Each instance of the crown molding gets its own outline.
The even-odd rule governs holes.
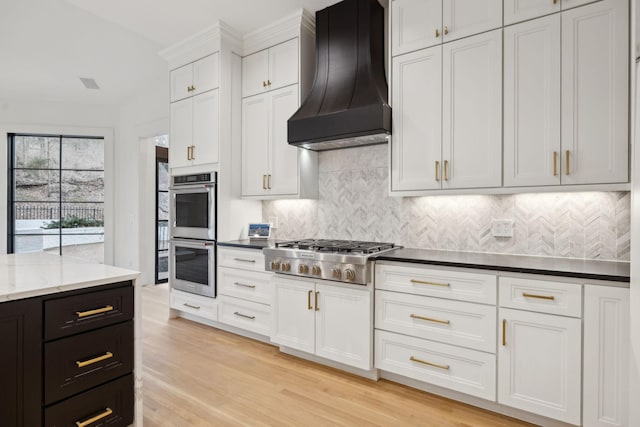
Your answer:
[[[267,48],[299,36],[302,28],[308,31],[315,33],[315,16],[302,8],[282,19],[244,35],[243,40],[243,50],[242,55],[245,56]]]

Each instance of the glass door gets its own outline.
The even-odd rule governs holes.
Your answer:
[[[155,284],[168,282],[169,247],[168,218],[169,212],[169,197],[168,193],[169,183],[168,148],[164,147],[156,147],[156,227],[155,276]]]

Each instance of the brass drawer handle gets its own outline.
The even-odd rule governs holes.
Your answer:
[[[251,259],[235,258],[234,257],[234,261],[242,262],[255,263],[256,261]]]
[[[566,150],[565,156],[566,164],[566,172],[565,170],[566,175],[570,175],[570,150]]]
[[[436,160],[435,163],[435,179],[438,183],[440,180],[439,163],[440,162]]]
[[[234,312],[234,315],[245,318],[252,320],[256,319],[255,318],[255,316],[246,315],[239,312]]]
[[[252,289],[257,287],[254,285],[246,284],[239,282],[234,282],[234,284],[241,287],[252,288]]]
[[[105,307],[97,309],[80,312],[76,312],[76,314],[78,318],[82,318],[98,314],[100,314],[115,310],[114,309],[114,307],[110,305],[105,306]]]
[[[558,152],[554,151],[553,154],[553,176],[558,176],[557,169]]]
[[[195,309],[198,310],[202,307],[198,306],[192,305],[188,303],[183,303],[183,305],[189,308]]]
[[[267,176],[267,189],[271,189],[271,176],[269,173]]]
[[[422,284],[436,286],[448,287],[451,285],[448,283],[442,283],[427,281],[419,280],[415,279],[411,279],[410,282],[414,284]]]
[[[319,291],[316,291],[315,294],[315,311],[319,311],[319,306],[318,302],[319,296]]]
[[[506,346],[506,335],[507,321],[508,320],[504,319],[502,321],[502,345],[505,346]]]
[[[444,176],[444,180],[447,181],[448,179],[448,160],[444,160],[443,170]]]
[[[532,298],[548,300],[553,301],[555,300],[555,296],[547,295],[540,295],[523,292],[522,295],[523,297],[528,298]]]
[[[109,359],[113,357],[113,353],[107,351],[104,355],[100,356],[84,361],[77,361],[75,362],[78,368],[80,368],[93,364],[97,363],[101,361]]]
[[[79,427],[85,427],[102,419],[107,417],[113,413],[113,411],[109,408],[105,408],[104,412],[100,414],[88,419],[84,421],[76,421],[76,426]]]
[[[417,319],[432,322],[444,324],[449,325],[451,321],[447,320],[443,320],[434,318],[425,317],[414,314],[411,314],[410,317],[414,319]]]
[[[437,39],[440,35],[439,29],[437,27],[435,30],[435,36]]]
[[[310,290],[308,292],[308,310],[311,310],[313,308],[311,304],[311,296],[313,292],[314,291]]]
[[[416,362],[422,364],[438,368],[445,370],[449,370],[449,365],[445,365],[427,361],[419,359],[411,355],[410,360],[411,361]]]

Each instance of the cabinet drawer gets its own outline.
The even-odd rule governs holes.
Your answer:
[[[449,345],[383,331],[376,330],[375,341],[375,364],[376,368],[464,393],[493,401],[496,401],[496,356],[494,355]]]
[[[132,319],[134,307],[134,289],[130,282],[126,282],[127,286],[119,288],[74,295],[45,301],[44,306],[44,333],[45,341],[91,330]]]
[[[499,277],[499,302],[501,307],[505,307],[575,317],[581,317],[582,309],[582,286],[578,284],[509,277]]]
[[[218,265],[222,267],[227,267],[264,272],[265,270],[265,265],[264,256],[260,250],[248,249],[234,249],[218,247]]]
[[[496,305],[496,275],[432,269],[427,268],[396,265],[377,264],[375,270],[375,289],[380,289],[429,296]]]
[[[220,307],[219,320],[220,322],[263,335],[270,336],[271,332],[271,307],[267,305],[252,302],[226,296],[220,296],[219,301]]]
[[[375,328],[466,347],[491,353],[496,353],[496,308],[492,306],[463,302],[377,290],[376,295]]]
[[[131,425],[134,419],[134,376],[130,374],[126,376],[71,398],[45,409],[44,413],[45,427],[75,427],[97,417],[104,416],[85,426],[96,426],[123,427]]]
[[[177,310],[215,321],[218,319],[218,304],[216,299],[201,296],[172,289],[170,295],[170,307]]]
[[[234,269],[226,267],[219,267],[218,272],[218,294],[244,299],[263,304],[271,304],[272,289],[270,283],[271,273],[262,273],[250,271]]]
[[[133,320],[124,323],[46,343],[44,347],[44,394],[45,404],[50,404],[133,371]]]

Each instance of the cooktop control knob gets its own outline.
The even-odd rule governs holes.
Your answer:
[[[337,267],[332,269],[332,277],[335,279],[340,279],[342,275],[342,272],[339,267],[338,269]]]
[[[300,264],[298,267],[298,272],[301,274],[308,274],[309,269],[308,265],[304,264]]]
[[[312,274],[315,275],[320,275],[321,273],[321,267],[319,265],[316,265],[312,266]]]
[[[281,266],[281,270],[287,272],[291,270],[291,266],[289,262],[283,262]]]
[[[280,268],[280,262],[278,261],[271,261],[271,270],[279,270]]]
[[[356,274],[354,270],[352,269],[346,269],[345,272],[346,280],[349,281],[354,281],[356,277]]]

